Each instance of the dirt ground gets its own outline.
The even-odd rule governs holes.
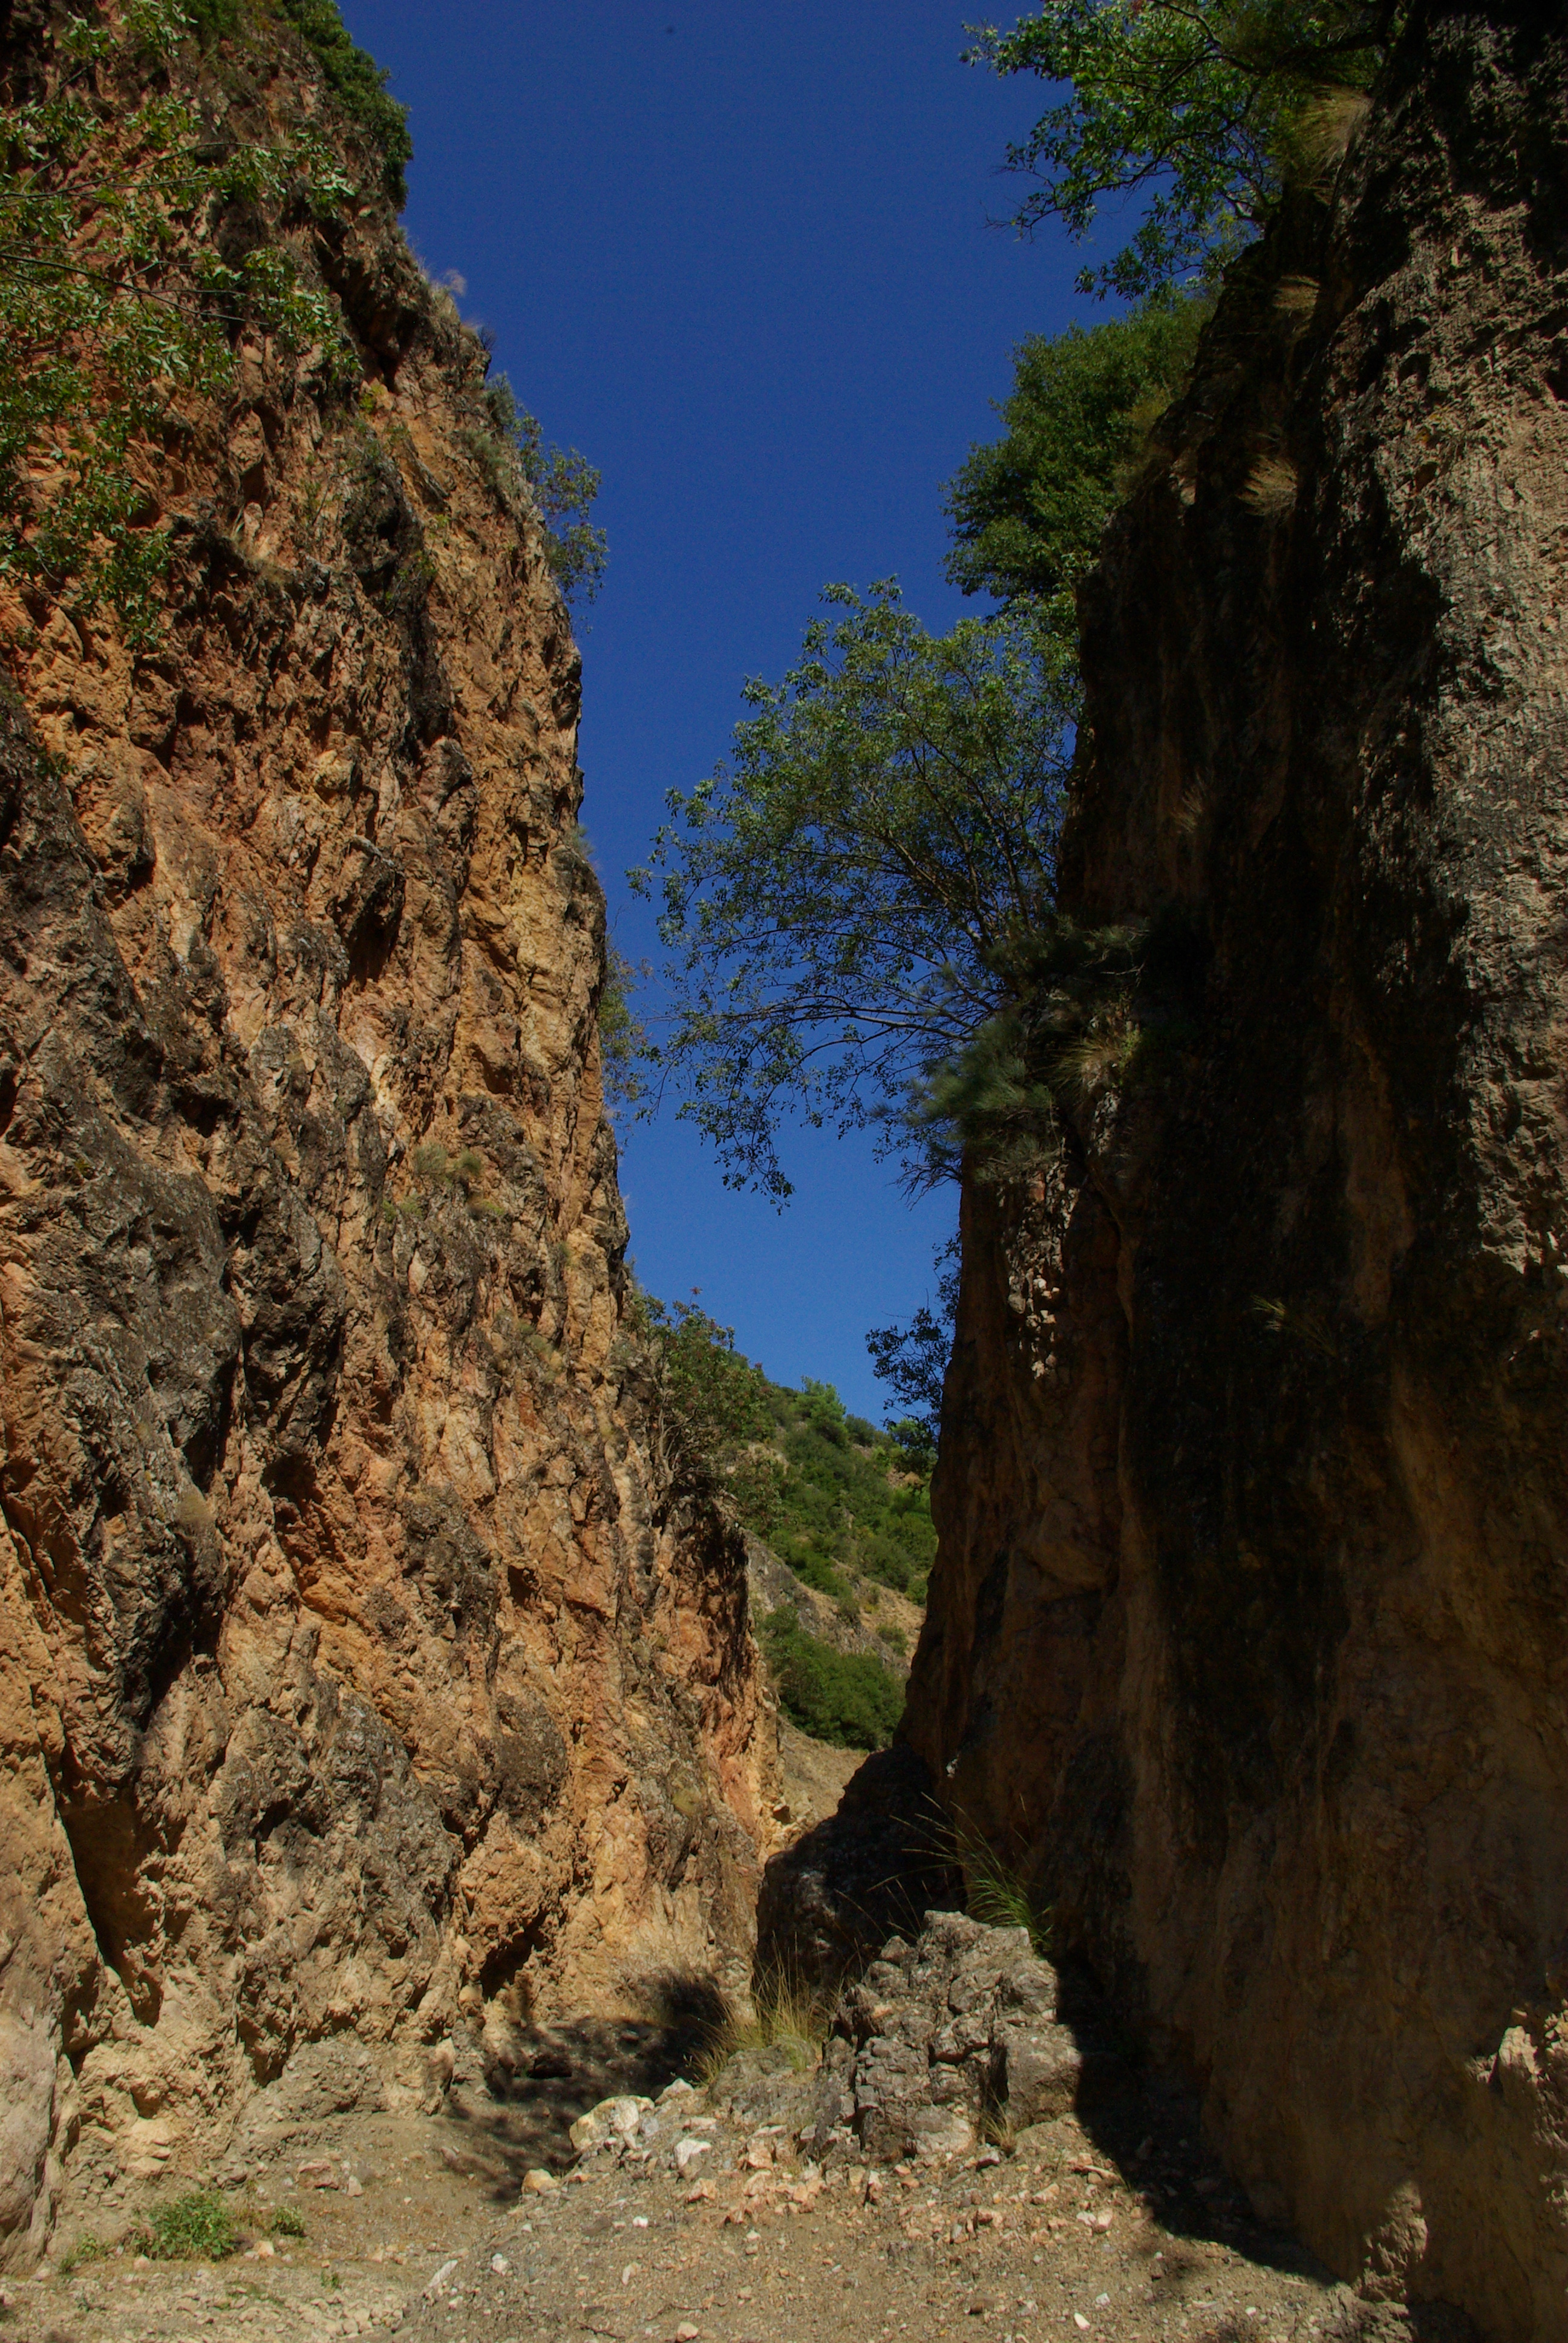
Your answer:
[[[256,2152],[246,2173],[227,2175],[245,2241],[221,2265],[136,2264],[130,2250],[1,2288],[4,2343],[164,2343],[166,2338],[267,2338],[267,2343],[390,2331],[427,2343],[598,2336],[643,2343],[896,2343],[905,2336],[1186,2338],[1196,2343],[1304,2343],[1360,2336],[1457,2343],[1466,2329],[1446,2316],[1362,2304],[1288,2240],[1261,2230],[1201,2147],[1184,2106],[1137,2074],[1090,2117],[1064,2117],[970,2157],[922,2167],[839,2167],[822,2176],[799,2157],[789,2133],[709,2114],[706,2097],[679,2093],[656,2108],[658,2136],[626,2155],[574,2162],[565,2124],[600,2087],[650,2094],[680,2046],[643,2028],[571,2030],[538,2064],[567,2070],[526,2083],[505,2106],[474,2085],[454,2087],[438,2114],[343,2116]],[[302,2240],[266,2234],[284,2204],[304,2217]],[[538,2194],[524,2175],[548,2167],[557,2184]]]

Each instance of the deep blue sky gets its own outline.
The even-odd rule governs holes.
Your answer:
[[[1005,147],[1043,108],[1038,82],[1003,83],[959,61],[981,0],[343,0],[344,17],[409,106],[415,149],[406,226],[431,275],[461,274],[464,315],[494,331],[497,363],[554,440],[580,448],[601,471],[611,568],[599,601],[578,618],[585,659],[584,810],[621,947],[634,959],[658,951],[648,912],[629,896],[623,873],[643,857],[670,786],[689,787],[725,755],[744,677],[783,673],[824,581],[900,575],[910,607],[939,626],[963,606],[940,576],[946,540],[940,490],[973,441],[994,436],[1017,341],[1068,322],[1078,254],[986,225],[1012,207],[1018,186],[996,169]],[[854,1408],[880,1418],[887,1396],[869,1373],[864,1330],[910,1313],[932,1286],[931,1253],[954,1217],[951,1192],[910,1208],[863,1142],[792,1134],[784,1159],[798,1191],[786,1212],[724,1189],[711,1154],[672,1116],[624,1131],[622,1171],[639,1275],[656,1293],[701,1298],[778,1380],[830,1379]]]

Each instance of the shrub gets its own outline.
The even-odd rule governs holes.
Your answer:
[[[276,2210],[269,2224],[271,2235],[303,2240],[307,2233],[305,2221],[297,2208],[289,2205],[282,2205]]]
[[[801,1629],[797,1613],[786,1606],[763,1622],[761,1637],[785,1711],[802,1732],[836,1745],[873,1750],[890,1744],[903,1710],[903,1686],[873,1654],[839,1653]]]
[[[548,444],[538,419],[518,407],[507,376],[498,373],[487,382],[482,394],[484,422],[462,434],[464,443],[503,509],[515,513],[524,491],[543,524],[546,555],[559,588],[568,599],[579,592],[588,603],[597,597],[608,561],[607,536],[587,518],[600,488],[600,474],[577,451]]]
[[[233,2251],[236,2241],[236,2223],[228,2201],[216,2189],[196,2189],[156,2210],[131,2232],[136,2249],[155,2260],[198,2259],[219,2260]]]

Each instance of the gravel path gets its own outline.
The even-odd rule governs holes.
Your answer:
[[[791,2148],[790,2133],[706,2116],[702,2098],[681,2096],[663,2109],[662,2138],[694,2142],[678,2173],[668,2147],[617,2159],[602,2152],[542,2191],[518,2186],[520,2156],[538,2149],[538,2109],[496,2107],[483,2092],[455,2090],[437,2117],[343,2117],[291,2143],[253,2176],[235,2203],[257,2234],[284,2201],[304,2212],[307,2238],[253,2243],[219,2267],[134,2266],[126,2254],[3,2288],[4,2343],[160,2343],[169,2338],[308,2338],[390,2331],[427,2343],[600,2336],[643,2343],[893,2343],[905,2336],[1178,2338],[1201,2343],[1298,2343],[1369,2336],[1457,2343],[1465,2330],[1448,2315],[1362,2304],[1295,2247],[1258,2228],[1197,2145],[1181,2105],[1135,2077],[1089,2128],[1074,2116],[1035,2127],[1001,2151],[910,2168],[842,2165],[821,2175]]]

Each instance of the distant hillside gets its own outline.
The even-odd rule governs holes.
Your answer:
[[[805,1584],[836,1599],[856,1598],[856,1584],[868,1578],[922,1605],[937,1542],[930,1510],[929,1463],[911,1456],[889,1433],[846,1412],[833,1386],[808,1380],[799,1393],[769,1384],[768,1396],[777,1427],[775,1444],[787,1467],[766,1534],[770,1545]]]
[[[754,1621],[784,1713],[813,1740],[869,1750],[889,1743],[902,1714],[909,1655],[918,1636],[936,1537],[930,1512],[930,1459],[912,1456],[891,1435],[846,1411],[833,1386],[808,1380],[799,1392],[769,1383],[766,1399],[773,1419],[771,1491],[759,1503],[749,1552]]]
[[[909,1659],[918,1639],[936,1542],[930,1504],[931,1454],[849,1413],[832,1385],[808,1379],[798,1392],[776,1383],[735,1348],[734,1335],[691,1300],[668,1304],[643,1292],[638,1298],[638,1322],[654,1365],[662,1451],[677,1485],[716,1495],[747,1531],[752,1618],[786,1715],[818,1741],[870,1750],[890,1742],[902,1713]]]

